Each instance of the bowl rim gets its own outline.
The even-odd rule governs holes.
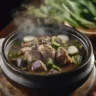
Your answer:
[[[21,30],[23,29],[16,30],[11,33],[7,36],[3,42],[2,47],[1,53],[2,57],[2,58],[4,61],[5,63],[6,61],[6,64],[4,63],[6,65],[14,71],[20,74],[25,75],[31,76],[42,77],[49,77],[53,76],[66,75],[70,73],[73,73],[81,69],[87,64],[89,63],[87,62],[90,62],[92,54],[93,54],[93,48],[91,42],[88,37],[84,34],[83,34],[77,30],[68,26],[62,25],[69,30],[71,30],[75,32],[79,35],[83,36],[83,37],[87,42],[89,46],[88,50],[89,48],[90,50],[91,51],[87,53],[90,55],[87,56],[87,60],[86,58],[84,63],[83,61],[84,65],[83,63],[82,65],[78,67],[73,70],[67,71],[69,72],[64,72],[56,74],[48,75],[44,75],[34,74],[23,71],[16,67],[12,66],[12,63],[11,65],[9,61],[6,57],[5,52],[4,48],[5,50],[4,46],[5,48],[6,43],[13,35],[17,33]]]

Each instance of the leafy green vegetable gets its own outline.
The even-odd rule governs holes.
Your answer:
[[[32,7],[34,6],[28,7],[28,14],[31,14],[37,17],[45,19],[50,19],[50,21],[53,19],[57,21],[58,22],[62,22],[66,21],[68,23],[72,26],[76,27],[91,28],[96,28],[96,1],[94,0],[78,0],[80,1],[74,0],[45,0],[44,2],[46,3],[42,5],[41,4],[40,8]]]

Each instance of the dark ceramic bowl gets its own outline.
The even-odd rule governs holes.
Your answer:
[[[2,50],[2,58],[4,62],[5,63],[1,65],[1,67],[5,75],[10,82],[15,86],[21,89],[23,89],[30,92],[30,91],[35,92],[42,92],[40,93],[48,92],[48,93],[52,92],[60,95],[60,94],[62,90],[63,94],[68,94],[76,88],[80,86],[87,80],[90,75],[94,65],[94,60],[93,49],[90,41],[86,36],[79,32],[69,27],[62,25],[44,25],[42,26],[37,27],[39,28],[34,28],[30,29],[28,26],[26,29],[17,30],[6,37],[6,38],[3,43]],[[79,40],[83,45],[86,51],[85,58],[84,62],[80,66],[73,70],[65,73],[63,73],[52,75],[38,75],[30,74],[26,72],[24,72],[17,68],[11,64],[10,63],[8,59],[8,51],[12,43],[16,40],[18,41],[19,40],[23,38],[24,36],[29,35],[37,36],[44,35],[55,35],[58,34],[66,34],[70,36],[72,36]]]

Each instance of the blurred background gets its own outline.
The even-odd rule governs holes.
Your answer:
[[[23,0],[1,0],[0,5],[0,30],[4,28],[13,18],[12,15],[15,10],[20,6]]]
[[[91,32],[96,32],[96,0],[78,0],[80,1],[74,0],[6,0],[2,0],[0,4],[0,13],[1,11],[0,18],[0,30],[5,27],[8,23],[14,19],[14,14],[18,11],[23,8],[27,9],[26,10],[25,14],[34,17],[39,18],[41,21],[43,18],[44,23],[43,21],[44,24],[46,20],[48,24],[49,23],[64,23],[64,24],[69,26],[74,27],[79,30],[86,33]],[[39,5],[41,6],[37,7]],[[35,6],[32,5],[37,5]],[[42,2],[43,1],[45,2]]]
[[[1,0],[0,5],[0,30],[1,30],[14,19],[14,16],[13,16],[17,10],[19,10],[21,8],[22,4],[26,4],[30,2],[30,3],[34,4],[38,3],[39,5],[41,0]]]
[[[61,23],[74,28],[87,35],[88,37],[89,35],[92,42],[93,43],[96,43],[94,42],[96,39],[96,0],[5,0],[7,1],[3,0],[0,3],[0,13],[1,11],[0,18],[0,31],[6,27],[11,21],[14,21],[14,17],[15,18],[19,16],[20,16],[19,19],[15,19],[15,22],[13,22],[18,28],[18,25],[25,25],[34,18],[35,22],[37,19],[37,23],[57,23]],[[94,44],[93,45],[93,47],[96,47]],[[19,14],[16,14],[17,13]],[[39,22],[38,21],[39,19]]]

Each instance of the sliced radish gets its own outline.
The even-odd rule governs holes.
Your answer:
[[[58,35],[57,37],[62,40],[66,42],[67,40],[68,42],[69,38],[67,35]]]
[[[23,39],[24,42],[28,42],[32,41],[35,37],[31,36],[25,36]]]
[[[68,51],[68,54],[73,55],[79,52],[80,51],[76,48],[78,47],[72,46],[70,46],[67,51]]]

